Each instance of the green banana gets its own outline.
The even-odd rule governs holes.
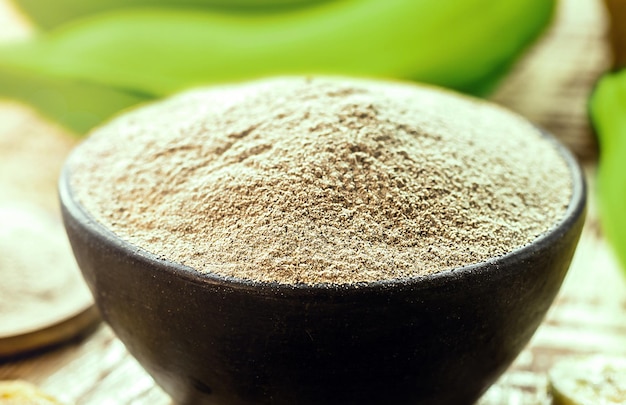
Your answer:
[[[622,268],[626,270],[626,69],[618,72],[607,74],[601,78],[593,92],[589,104],[589,108],[592,124],[598,137],[600,149],[600,157],[598,165],[597,184],[599,211],[603,229],[609,241],[613,246]]]
[[[19,71],[0,65],[0,87],[4,96],[29,103],[43,115],[54,120],[60,124],[76,133],[81,134],[118,112],[135,105],[150,100],[150,96],[98,84],[65,80],[41,74],[34,75],[27,72]]]
[[[202,12],[179,9],[150,9],[122,10],[80,20],[39,36],[32,41],[0,47],[0,66],[23,71],[33,75],[47,75],[63,81],[76,81],[126,89],[156,97],[164,96],[194,86],[234,81],[279,74],[334,74],[419,80],[472,93],[479,93],[493,86],[519,54],[546,26],[553,12],[555,0],[513,0],[498,2],[490,0],[459,0],[452,4],[435,0],[345,0],[320,3],[310,7],[293,8],[266,14],[207,11]],[[0,93],[5,91],[0,82]]]
[[[13,0],[14,5],[38,26],[44,29],[49,29],[79,18],[112,10],[136,7],[177,7],[206,8],[215,7],[233,9],[250,9],[256,11],[267,8],[275,8],[287,6],[299,6],[323,0],[53,0]]]

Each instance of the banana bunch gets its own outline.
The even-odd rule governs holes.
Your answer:
[[[556,0],[457,0],[453,3],[434,0],[358,0],[310,1],[299,6],[225,10],[208,6],[222,0],[188,0],[178,3],[161,0],[135,0],[123,3],[144,6],[115,8],[123,0],[100,0],[101,5],[90,9],[93,14],[42,32],[29,41],[0,46],[0,93],[32,104],[45,114],[77,132],[84,132],[116,112],[143,101],[161,97],[190,87],[283,74],[325,74],[393,78],[426,82],[476,94],[483,94],[493,87],[519,54],[548,25]],[[82,15],[87,2],[76,0],[55,1],[56,17],[48,25]],[[303,3],[307,0],[237,0],[237,4],[255,4]],[[26,6],[36,0],[15,0]],[[98,7],[111,10],[97,13]],[[195,4],[195,9],[181,6]]]

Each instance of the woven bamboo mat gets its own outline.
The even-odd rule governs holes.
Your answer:
[[[578,156],[585,161],[595,159],[597,150],[595,139],[588,124],[587,115],[587,99],[598,77],[610,67],[610,51],[606,41],[607,31],[607,18],[603,3],[599,0],[561,0],[555,22],[543,38],[531,49],[492,97],[492,99],[520,113],[558,137]]]

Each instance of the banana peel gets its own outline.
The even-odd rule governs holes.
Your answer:
[[[542,31],[551,19],[555,2],[546,0],[510,0],[506,2],[494,2],[490,0],[459,0],[453,5],[433,0],[346,0],[320,3],[314,6],[262,14],[161,8],[120,10],[79,20],[38,36],[32,40],[0,47],[0,69],[25,72],[32,77],[43,76],[62,82],[125,89],[128,93],[160,97],[192,87],[283,74],[326,74],[390,78],[421,81],[475,94],[491,89],[514,60]],[[6,84],[0,82],[0,94],[7,94]],[[38,106],[39,100],[33,99],[31,103]]]

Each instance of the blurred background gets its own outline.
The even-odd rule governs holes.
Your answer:
[[[592,128],[588,111],[594,86],[617,60],[610,44],[624,37],[612,33],[610,22],[624,2],[606,0],[615,12],[611,15],[602,0],[512,0],[505,2],[478,0],[439,1],[433,0],[239,0],[230,2],[217,0],[103,0],[86,2],[77,0],[0,0],[0,380],[22,379],[33,383],[66,403],[169,404],[169,400],[137,364],[108,328],[101,324],[74,262],[60,222],[56,197],[56,180],[65,157],[89,130],[131,107],[195,86],[246,80],[276,74],[337,74],[429,82],[494,101],[518,112],[555,135],[576,155],[586,171],[591,193],[588,218],[577,253],[560,295],[533,340],[503,377],[487,393],[479,404],[543,404],[551,401],[547,388],[547,373],[554,364],[574,356],[600,354],[615,358],[626,356],[626,278],[618,259],[626,249],[617,230],[607,240],[604,223],[626,223],[626,216],[609,207],[625,207],[626,194],[597,193],[598,166],[606,156],[621,156],[620,151],[607,153],[602,141],[614,132],[598,137]],[[607,185],[626,189],[626,170],[613,169]],[[626,106],[615,104],[615,115]]]

